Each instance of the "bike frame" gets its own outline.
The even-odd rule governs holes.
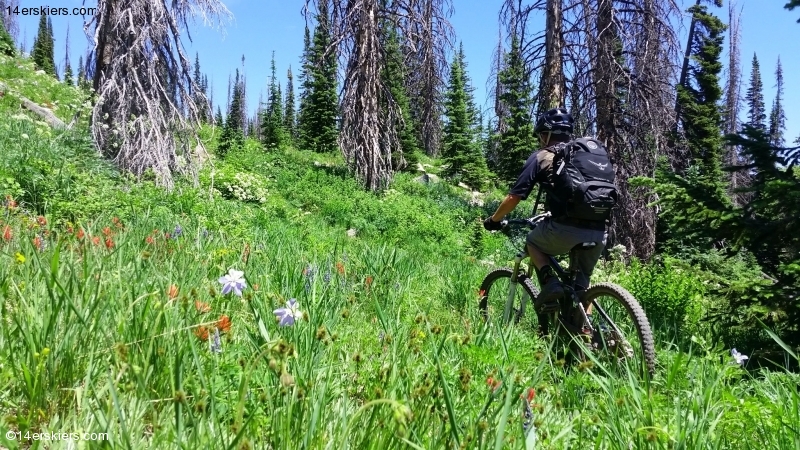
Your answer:
[[[554,256],[548,255],[549,262],[556,272],[566,291],[566,296],[572,300],[573,306],[579,308],[584,326],[594,332],[587,314],[587,306],[575,296],[574,284],[577,277],[577,268],[573,266],[575,258],[569,257],[573,262],[567,271],[563,268]],[[509,320],[518,284],[518,276],[522,260],[528,257],[527,245],[515,255],[509,290],[504,308],[503,319],[507,324]],[[504,223],[504,227],[513,223],[530,225],[532,230],[543,220],[549,217],[551,213],[547,212],[528,219],[513,219]],[[524,315],[528,296],[523,294],[520,304],[520,316]],[[605,321],[610,321],[608,315],[593,301],[591,305],[596,307]],[[524,273],[530,278],[533,274],[533,263],[529,263],[527,269]],[[557,312],[552,315],[557,319]],[[574,252],[579,250],[572,250]]]

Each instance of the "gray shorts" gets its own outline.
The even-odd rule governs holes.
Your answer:
[[[576,280],[576,286],[588,287],[590,278],[606,244],[607,232],[603,230],[597,230],[582,228],[556,223],[551,219],[545,219],[527,235],[527,243],[531,245],[545,254],[555,256],[569,253],[572,248],[580,243],[593,241],[598,244],[590,250],[582,250],[574,253],[576,267],[580,272]]]

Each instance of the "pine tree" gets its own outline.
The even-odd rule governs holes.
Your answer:
[[[219,105],[218,104],[216,114],[214,118],[215,125],[219,126],[223,126],[223,117],[221,109]]]
[[[447,176],[458,176],[467,184],[474,188],[482,189],[489,175],[485,160],[482,155],[480,145],[476,139],[475,118],[470,115],[476,115],[474,104],[467,92],[463,67],[463,45],[451,64],[448,87],[445,97],[445,110],[446,122],[444,127],[442,156],[448,166],[445,172]]]
[[[233,87],[233,93],[230,102],[229,112],[219,139],[218,154],[222,157],[226,156],[230,150],[243,145],[244,141],[243,126],[241,113],[242,95],[242,84],[240,80],[239,71],[237,67]],[[221,116],[221,112],[217,113]]]
[[[800,0],[789,0],[789,2],[783,7],[788,10],[792,10],[797,7],[800,7]],[[797,22],[800,23],[800,19],[798,19]]]
[[[305,27],[303,52],[300,58],[300,63],[301,71],[299,77],[300,84],[299,101],[299,107],[296,120],[298,129],[297,132],[299,137],[299,127],[301,126],[302,118],[301,118],[307,109],[307,98],[311,91],[311,84],[313,80],[311,61],[311,54],[310,33],[308,27]]]
[[[300,142],[300,147],[318,152],[333,152],[337,147],[338,131],[337,127],[338,95],[336,89],[336,76],[337,66],[335,53],[329,48],[332,42],[328,11],[327,2],[320,2],[317,23],[309,49],[308,63],[309,71],[305,73],[304,85],[308,82],[308,90],[304,92],[301,104],[300,118],[298,126],[298,135]]]
[[[11,36],[6,29],[2,19],[0,22],[0,54],[13,57],[16,53],[14,44],[13,40]],[[0,17],[5,13],[0,12]]]
[[[418,163],[421,144],[418,140],[418,133],[410,112],[410,103],[405,81],[405,74],[406,70],[403,60],[397,30],[390,21],[381,21],[382,38],[386,41],[383,46],[385,50],[385,62],[381,76],[388,89],[392,101],[400,113],[397,121],[393,124],[401,147],[393,150],[391,159],[393,170],[415,170]],[[388,99],[381,99],[383,109],[389,108]]]
[[[783,75],[780,57],[778,60],[775,74],[776,78],[776,95],[770,115],[770,120],[769,133],[771,146],[779,147],[783,147],[785,143],[785,139],[784,135],[786,128],[786,120],[785,111],[783,107]]]
[[[767,128],[765,123],[766,117],[763,93],[763,87],[760,72],[760,66],[756,54],[754,53],[750,80],[750,84],[745,97],[748,107],[748,120],[747,125],[766,132]]]
[[[77,87],[87,92],[91,90],[91,83],[88,78],[86,72],[85,67],[82,56],[79,56],[78,67],[77,79],[76,81]]]
[[[52,23],[48,19],[46,15],[41,15],[40,17],[38,33],[34,43],[31,55],[36,67],[46,73],[57,77],[55,67],[53,50],[54,46],[52,34]]]
[[[271,75],[267,103],[261,123],[262,128],[261,132],[263,143],[267,149],[279,147],[285,143],[286,139],[286,131],[284,127],[283,109],[284,105],[282,101],[281,89],[276,76],[276,70],[274,56],[274,51],[271,63]]]
[[[686,173],[679,175],[664,167],[660,167],[656,178],[660,184],[658,188],[665,211],[658,228],[657,239],[661,248],[674,252],[682,250],[685,246],[704,251],[711,249],[716,242],[711,224],[718,224],[724,211],[729,211],[733,204],[727,195],[726,179],[721,169],[724,155],[723,122],[721,103],[723,91],[720,84],[720,74],[722,69],[721,56],[726,25],[709,11],[705,5],[694,5],[688,11],[693,15],[694,31],[690,44],[690,69],[684,84],[678,86],[679,121],[682,125],[684,144],[690,151],[691,164]]]
[[[208,121],[210,117],[210,111],[211,111],[206,94],[206,89],[204,83],[204,78],[200,68],[199,53],[196,52],[193,81],[194,81],[197,91],[194,96],[194,100],[198,108],[198,117],[200,121],[204,123]]]
[[[70,86],[74,85],[73,73],[70,62],[69,35],[69,25],[67,31],[65,42],[65,58],[64,79],[64,83]]]
[[[502,86],[500,100],[504,107],[508,112],[506,123],[507,128],[499,137],[499,147],[497,157],[497,174],[503,182],[511,183],[516,180],[525,161],[530,154],[534,144],[533,135],[533,128],[529,114],[530,108],[530,90],[525,75],[524,62],[521,55],[519,40],[515,35],[512,40],[510,51],[505,55],[504,69],[498,74],[499,81]]]
[[[290,66],[287,72],[287,79],[286,94],[284,118],[284,127],[287,135],[291,142],[295,142],[296,136],[295,98],[294,93],[293,75]]]
[[[723,153],[722,130],[722,116],[720,108],[722,93],[719,76],[722,68],[720,58],[726,27],[721,20],[708,11],[705,5],[695,5],[688,10],[695,18],[695,30],[691,47],[691,81],[684,86],[678,86],[678,99],[682,113],[680,118],[686,142],[695,165],[702,167],[703,175],[709,178],[709,186],[719,187],[722,180],[721,166]]]

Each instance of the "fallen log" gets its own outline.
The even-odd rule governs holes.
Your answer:
[[[62,121],[49,109],[41,106],[23,96],[15,94],[20,100],[23,107],[39,116],[53,128],[66,129],[71,128],[72,123],[68,126]],[[0,83],[0,93],[4,93],[9,91],[8,87],[1,82]]]

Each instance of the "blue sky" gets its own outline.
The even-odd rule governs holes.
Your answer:
[[[302,51],[304,22],[301,12],[305,0],[227,0],[226,4],[235,17],[222,32],[197,22],[191,29],[193,42],[185,41],[186,52],[193,62],[195,53],[199,53],[201,68],[213,84],[215,105],[220,104],[224,107],[229,75],[238,67],[246,76],[248,85],[247,106],[251,111],[255,109],[261,91],[265,93],[270,73],[270,57],[274,50],[279,81],[285,86],[286,72],[291,64],[296,83],[299,68],[299,58]],[[784,102],[787,118],[787,143],[800,136],[800,76],[800,58],[791,49],[800,38],[800,25],[796,21],[800,15],[798,10],[790,12],[783,9],[784,0],[736,0],[743,9],[741,30],[742,38],[743,96],[748,85],[751,63],[754,52],[758,54],[764,87],[765,102],[769,110],[775,95],[774,71],[779,55],[784,69]],[[450,20],[456,32],[456,39],[463,42],[470,75],[476,88],[476,101],[483,106],[485,99],[485,87],[491,64],[491,56],[497,41],[497,14],[502,0],[453,0],[455,10]],[[70,28],[71,61],[75,67],[79,55],[85,52],[88,42],[82,30],[82,17],[53,16],[53,26],[56,39],[57,64],[63,68],[64,54],[64,40],[68,23]],[[38,16],[19,17],[21,38],[25,36],[26,48],[30,50],[38,25]],[[82,6],[83,0],[53,0],[46,4],[52,7],[69,7]],[[723,20],[727,20],[727,1],[726,6],[715,11]],[[684,10],[695,1],[679,0]],[[21,7],[39,6],[20,0]],[[242,54],[245,58],[244,68],[241,62]]]

